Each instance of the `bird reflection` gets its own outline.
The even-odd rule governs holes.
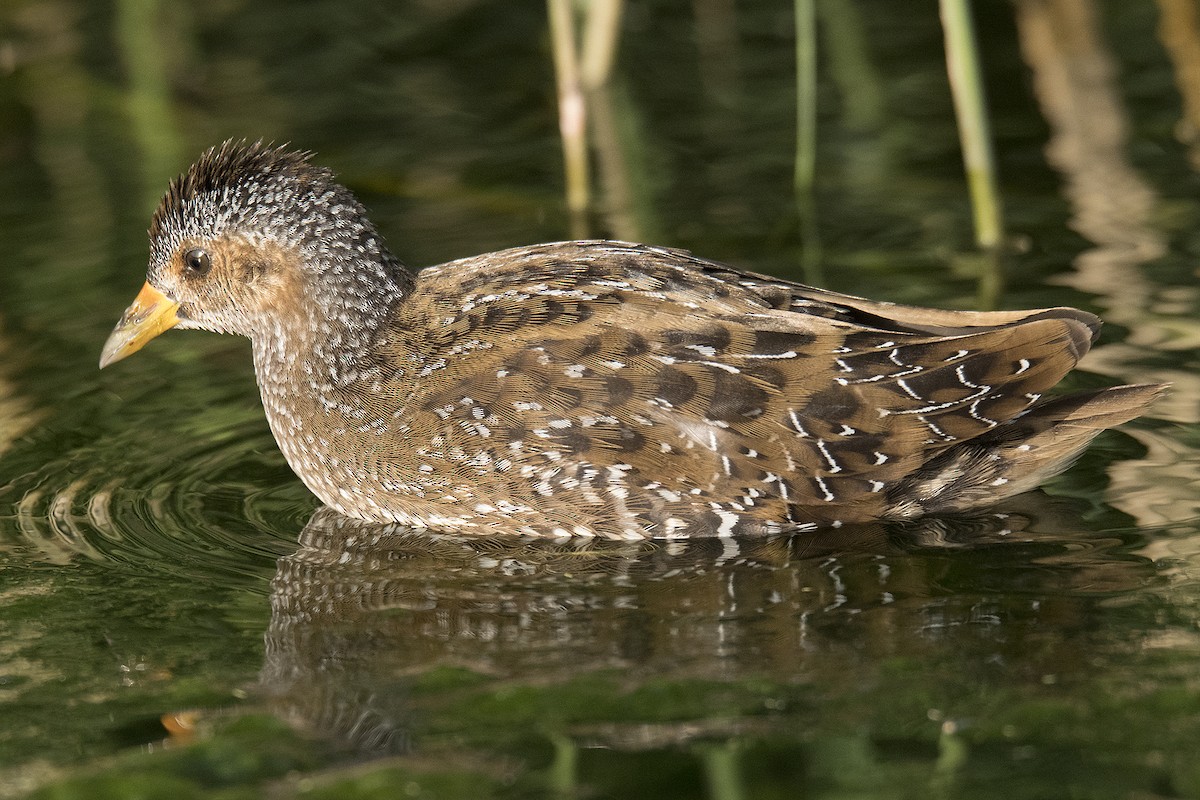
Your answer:
[[[320,508],[302,531],[297,551],[280,559],[271,590],[272,611],[260,688],[271,710],[303,729],[368,754],[405,752],[419,739],[423,723],[414,712],[413,688],[436,667],[466,670],[488,686],[554,686],[593,673],[617,671],[626,679],[733,682],[750,677],[787,684],[810,681],[833,693],[870,679],[882,658],[892,656],[972,658],[1042,659],[1054,671],[1085,669],[1088,655],[1068,632],[1087,629],[1098,598],[1143,585],[1154,573],[1149,561],[1129,554],[1138,539],[1078,530],[1080,509],[1031,493],[992,513],[968,519],[933,519],[902,526],[870,526],[772,538],[631,542],[467,537],[360,522]],[[627,725],[589,726],[590,740],[619,747],[637,739]],[[1048,621],[1059,644],[1028,646]]]

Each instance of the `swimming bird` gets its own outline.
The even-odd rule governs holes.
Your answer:
[[[209,150],[170,185],[151,222],[147,281],[104,345],[101,368],[121,360],[170,327],[196,328],[249,336],[262,403],[274,437],[291,468],[320,500],[342,514],[362,519],[465,532],[624,538],[756,535],[972,510],[1034,487],[1067,467],[1100,431],[1141,414],[1163,386],[1121,386],[1050,398],[1045,395],[1087,352],[1101,325],[1094,315],[1070,308],[990,312],[946,311],[877,302],[744,271],[669,248],[614,241],[572,241],[517,247],[410,272],[390,251],[355,196],[306,153],[264,144],[228,141]]]

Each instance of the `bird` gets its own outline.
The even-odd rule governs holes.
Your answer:
[[[230,140],[211,148],[170,184],[149,226],[150,254],[145,285],[103,346],[100,368],[125,358],[171,327],[241,334],[251,340],[255,374],[269,426],[290,468],[322,503],[347,517],[450,532],[623,539],[757,536],[970,512],[1031,489],[1068,467],[1100,431],[1142,415],[1164,385],[1125,385],[1051,397],[1047,394],[1086,354],[1101,328],[1097,316],[1068,307],[990,312],[939,310],[869,300],[741,270],[672,248],[608,240],[568,241],[517,247],[411,271],[393,255],[356,196],[306,152],[268,143]]]

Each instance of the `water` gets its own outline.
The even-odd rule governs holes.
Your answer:
[[[1200,514],[1196,156],[1175,138],[1183,108],[1151,3],[1015,3],[978,8],[1013,253],[1004,261],[1003,307],[1075,304],[1107,318],[1103,340],[1068,386],[1168,380],[1175,389],[1148,417],[1101,437],[1076,467],[1046,488],[978,517],[739,543],[629,544],[484,541],[360,527],[322,511],[285,466],[262,417],[244,340],[174,332],[103,374],[94,368],[103,339],[142,281],[146,223],[167,180],[202,149],[229,136],[274,139],[313,149],[359,192],[400,257],[415,265],[568,235],[543,7],[481,2],[369,4],[224,3],[194,9],[62,1],[5,5],[0,18],[0,796],[245,796],[264,791],[300,796],[593,797],[1199,796]],[[934,10],[905,3],[823,3],[816,232],[803,242],[792,188],[794,73],[789,7],[644,2],[629,10],[614,89],[597,112],[597,168],[604,205],[590,232],[680,246],[754,270],[800,278],[816,264],[829,287],[904,302],[971,308],[988,282],[970,244],[971,226]],[[1094,10],[1058,29],[1046,9]]]

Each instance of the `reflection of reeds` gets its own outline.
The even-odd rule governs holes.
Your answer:
[[[18,395],[13,387],[4,376],[0,373],[0,455],[10,448],[13,442],[36,424],[42,415],[34,411],[24,399]],[[0,365],[10,363],[4,339],[0,337]]]
[[[1200,169],[1200,8],[1194,0],[1157,0],[1160,14],[1159,36],[1174,66],[1176,84],[1182,99],[1184,116],[1179,129],[1179,138],[1189,145],[1193,168]]]
[[[1130,163],[1128,152],[1130,120],[1120,96],[1116,62],[1102,36],[1096,8],[1091,0],[1022,0],[1016,4],[1019,36],[1023,54],[1033,74],[1035,93],[1053,135],[1046,146],[1047,161],[1063,175],[1065,196],[1072,208],[1071,226],[1094,244],[1078,256],[1069,284],[1098,298],[1106,320],[1131,327],[1127,342],[1099,347],[1089,354],[1085,367],[1130,382],[1171,381],[1174,389],[1154,407],[1156,416],[1192,424],[1200,419],[1200,380],[1192,373],[1142,365],[1146,350],[1193,350],[1200,337],[1194,314],[1180,314],[1180,301],[1194,309],[1200,297],[1193,287],[1172,298],[1142,274],[1142,265],[1165,254],[1167,242],[1152,222],[1158,198],[1155,189]],[[1148,459],[1119,462],[1112,467],[1112,502],[1147,526],[1188,518],[1200,513],[1194,467],[1179,453],[1166,432],[1139,430],[1134,433],[1150,450]],[[1158,312],[1161,306],[1173,306],[1172,312]]]

